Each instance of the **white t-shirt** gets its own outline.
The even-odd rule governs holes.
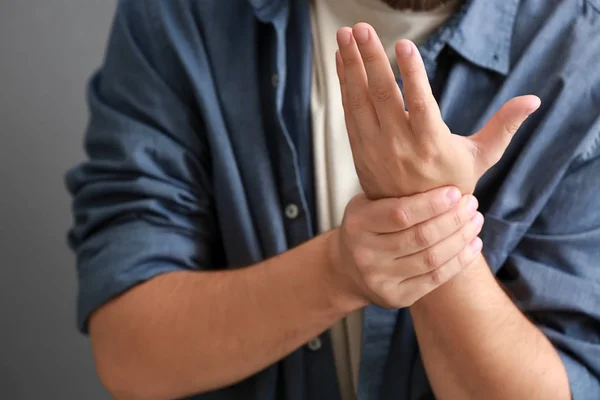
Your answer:
[[[311,10],[313,41],[313,75],[311,93],[311,101],[317,210],[319,231],[323,232],[340,226],[345,208],[349,200],[362,190],[356,174],[346,129],[335,63],[335,53],[337,49],[336,32],[341,26],[352,26],[359,22],[366,22],[372,25],[378,34],[394,68],[397,72],[394,51],[395,41],[404,38],[409,39],[418,44],[422,42],[447,20],[453,14],[457,2],[453,1],[432,11],[420,12],[394,10],[380,0],[313,0]],[[356,399],[362,332],[362,311],[357,311],[342,320],[331,328],[336,368],[343,400]]]

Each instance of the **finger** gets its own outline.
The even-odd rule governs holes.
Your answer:
[[[439,268],[460,253],[481,231],[483,224],[483,216],[477,212],[473,216],[467,223],[454,233],[449,236],[438,243],[415,254],[404,257],[398,259],[396,264],[399,275],[408,278],[426,274],[431,272]]]
[[[373,132],[377,132],[379,127],[379,122],[376,113],[369,97],[367,79],[363,63],[351,29],[347,27],[343,27],[338,30],[337,35],[337,39],[341,57],[343,62],[344,74],[345,98],[343,98],[343,105],[345,113],[352,117],[358,133],[363,140]]]
[[[347,101],[346,84],[344,66],[339,50],[337,50],[335,55],[336,59],[336,69],[338,77],[340,88],[342,103],[344,110],[344,116],[345,122],[350,144],[352,149],[356,149],[356,146],[360,146],[360,137],[356,126],[354,122],[354,119],[351,114],[347,108]]]
[[[418,276],[405,280],[399,284],[398,298],[403,299],[405,303],[413,304],[440,286],[452,279],[475,261],[481,252],[483,245],[481,239],[477,237],[456,256],[440,267],[423,275]]]
[[[500,109],[487,123],[479,132],[471,137],[476,150],[475,153],[477,157],[477,166],[481,175],[485,172],[499,161],[517,131],[530,114],[537,110],[541,106],[541,101],[537,96],[527,95],[513,98],[503,105]]]
[[[401,198],[388,198],[369,202],[361,213],[359,223],[371,232],[378,234],[402,231],[420,223],[442,214],[448,211],[458,203],[461,197],[460,192],[454,187],[445,187],[431,190],[427,192]]]
[[[415,44],[408,40],[399,40],[395,46],[396,55],[403,82],[404,90],[404,96],[409,115],[410,124],[418,139],[423,139],[439,133],[440,123],[443,123],[438,105],[433,95],[423,61]]]
[[[370,96],[381,125],[388,124],[397,125],[402,123],[405,119],[404,102],[389,61],[380,40],[375,31],[371,26],[365,23],[358,23],[353,28],[353,34],[358,46],[366,72]]]
[[[476,212],[478,205],[477,199],[471,195],[466,195],[462,197],[457,206],[442,214],[402,231],[388,234],[379,235],[374,239],[381,248],[391,254],[396,258],[406,257],[420,252],[431,247],[454,234],[468,223]]]

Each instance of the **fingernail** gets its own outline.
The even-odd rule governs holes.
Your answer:
[[[446,195],[448,202],[449,205],[452,206],[456,204],[460,199],[461,198],[461,194],[459,190],[455,188],[451,188],[446,191]]]
[[[354,27],[353,32],[354,36],[357,42],[362,44],[366,43],[369,39],[369,30],[365,27]]]
[[[346,45],[350,44],[351,40],[351,34],[349,30],[347,29],[339,29],[337,35],[338,45]]]
[[[471,214],[475,212],[476,211],[478,207],[478,203],[477,199],[473,196],[470,196],[467,202],[467,209]]]
[[[396,46],[396,52],[398,57],[401,58],[405,58],[409,57],[412,53],[412,46],[410,42],[405,40],[401,40]]]
[[[481,239],[478,237],[476,237],[470,244],[471,251],[474,253],[477,253],[481,251],[483,247],[483,243]]]

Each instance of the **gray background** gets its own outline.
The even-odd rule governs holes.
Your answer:
[[[88,340],[77,332],[75,326],[75,306],[76,284],[74,258],[66,246],[65,233],[71,222],[69,198],[63,185],[63,172],[83,158],[82,135],[87,119],[84,91],[87,77],[100,65],[116,0],[0,0],[0,286],[0,398],[13,400],[30,399],[110,399],[96,377]]]

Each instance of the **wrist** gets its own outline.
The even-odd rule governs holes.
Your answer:
[[[368,301],[359,292],[350,275],[349,266],[344,264],[341,254],[340,237],[340,229],[334,229],[322,235],[325,242],[327,258],[324,282],[331,297],[332,302],[336,308],[345,313],[350,313],[367,305]]]
[[[459,305],[469,301],[473,294],[486,293],[489,297],[494,293],[493,286],[498,286],[495,279],[482,253],[470,265],[452,279],[417,301],[411,308],[411,310],[424,312],[429,309],[434,310],[438,309],[440,304],[446,304],[445,308],[454,305]]]

